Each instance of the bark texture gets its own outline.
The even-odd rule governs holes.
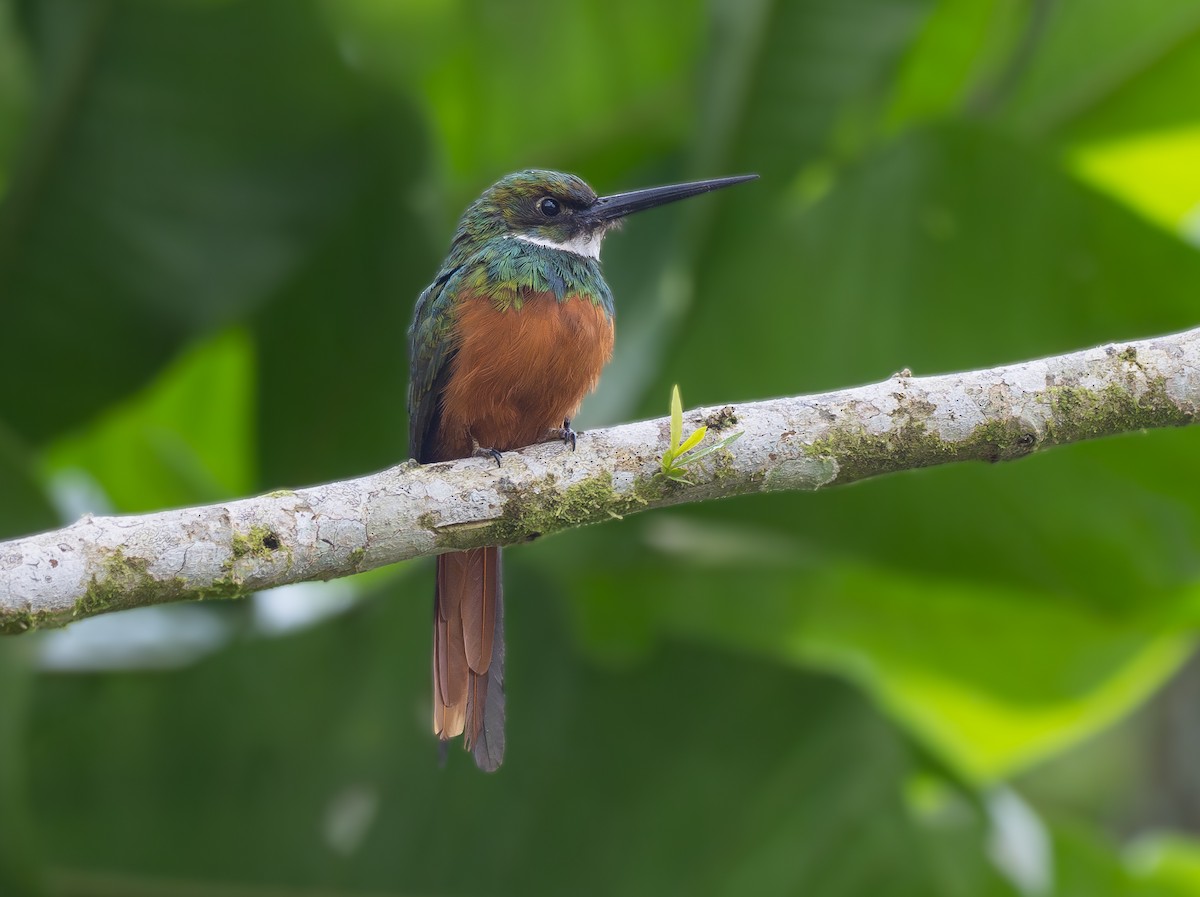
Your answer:
[[[86,517],[63,529],[0,543],[0,632],[17,633],[113,610],[172,601],[232,597],[293,582],[337,577],[419,556],[492,544],[507,544],[656,507],[764,491],[821,489],[901,470],[966,460],[999,461],[1020,458],[1054,445],[1152,428],[1193,424],[1200,416],[1200,330],[1120,344],[988,370],[920,378],[901,372],[877,384],[823,394],[692,410],[684,415],[684,437],[702,423],[709,427],[703,446],[741,431],[740,439],[688,468],[685,483],[661,475],[661,461],[670,439],[667,417],[582,434],[575,453],[562,444],[545,444],[505,454],[500,467],[485,458],[421,466],[411,461],[370,476],[207,506],[120,517]]]

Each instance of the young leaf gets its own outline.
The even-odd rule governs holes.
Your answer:
[[[673,386],[671,400],[669,449],[673,455],[678,453],[676,449],[680,442],[682,434],[682,406],[679,388],[677,384]]]
[[[689,436],[686,441],[679,445],[675,453],[678,456],[682,455],[697,445],[704,437],[707,431],[707,427],[702,425]]]
[[[716,451],[726,448],[743,435],[743,431],[739,431],[714,444],[697,451],[690,452],[686,457],[677,459],[679,469],[701,460]]]
[[[707,435],[708,429],[706,425],[699,426],[686,440],[682,440],[682,405],[678,385],[672,389],[669,443],[661,458],[661,474],[672,481],[690,485],[692,481],[683,476],[688,466],[706,457],[715,451],[726,448],[742,435],[741,431],[731,435],[713,445],[701,449],[697,448]]]

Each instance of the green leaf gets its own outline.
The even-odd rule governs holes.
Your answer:
[[[14,148],[26,124],[30,97],[30,72],[29,60],[16,32],[12,4],[0,5],[0,199],[5,194]]]
[[[1165,834],[1147,836],[1137,840],[1120,856],[1110,842],[1078,822],[1058,824],[1054,830],[1054,849],[1057,871],[1055,897],[1192,897],[1200,886],[1200,844],[1194,838]]]
[[[1043,31],[1036,37],[1027,60],[1016,70],[1017,80],[998,114],[1004,125],[1026,134],[1035,134],[1073,141],[1126,134],[1140,130],[1171,128],[1196,121],[1198,113],[1190,99],[1189,86],[1200,73],[1200,8],[1191,0],[1145,0],[1136,4],[1116,0],[1063,0],[1050,6]]]
[[[187,341],[247,314],[294,274],[358,189],[359,126],[379,111],[365,83],[348,68],[311,5],[284,0],[215,3],[43,0],[20,7],[37,83],[32,120],[0,210],[0,290],[7,314],[0,336],[0,382],[35,381],[40,388],[8,392],[4,415],[25,438],[39,442],[79,425],[102,407],[141,386]]]
[[[0,419],[0,497],[0,538],[8,538],[52,528],[57,521],[57,516],[35,474],[35,468],[28,453]]]
[[[704,459],[715,452],[726,448],[738,439],[743,433],[739,431],[725,438],[718,442],[701,449],[690,452],[683,463],[690,465]]]
[[[973,92],[994,81],[1005,63],[1024,24],[1021,20],[1032,4],[1011,4],[998,0],[942,0],[935,4],[902,63],[886,115],[886,125],[891,132],[918,122],[928,122],[951,114],[966,103]]]
[[[686,453],[696,446],[706,435],[707,429],[704,425],[694,431],[686,440],[679,445],[677,452],[678,456]]]
[[[789,553],[776,535],[730,527],[699,527],[680,517],[646,523],[646,538],[670,553],[626,559],[577,589],[585,634],[594,639],[607,631],[590,623],[603,604],[603,615],[630,618],[629,636],[610,631],[595,647],[621,654],[625,637],[643,644],[653,633],[679,634],[841,674],[869,692],[913,734],[961,774],[981,783],[991,782],[1050,755],[1117,720],[1146,697],[1189,656],[1193,639],[1083,613],[1055,601],[1053,596],[983,588],[969,581],[954,582],[931,577],[905,579],[890,569],[869,570],[854,564],[789,563],[786,557],[805,557],[795,544]]]
[[[440,162],[458,191],[447,213],[457,216],[464,204],[502,173],[532,165],[578,169],[596,182],[625,170],[650,147],[671,147],[686,136],[693,102],[695,55],[706,35],[704,17],[686,0],[646,3],[635,0],[547,4],[533,0],[513,0],[501,6],[485,2],[400,4],[375,0],[338,0],[324,4],[342,43],[362,67],[376,77],[424,99],[434,127]],[[552,75],[547,70],[546,48],[554,48]]]
[[[1195,163],[1200,154],[1200,124],[1187,128],[1083,145],[1072,154],[1073,167],[1080,177],[1124,202],[1168,231],[1186,237],[1194,212],[1200,204],[1200,168]]]
[[[785,576],[768,589],[774,595],[804,595],[807,582],[823,604],[845,570],[869,570],[872,585],[834,590],[846,613],[867,618],[888,594],[906,611],[913,648],[931,647],[920,677],[909,677],[897,654],[860,634],[827,645],[825,658],[858,656],[863,682],[906,683],[903,701],[891,685],[881,700],[957,768],[985,778],[1003,775],[1106,725],[1170,674],[1187,644],[1171,634],[1195,621],[1196,572],[1191,546],[1200,542],[1200,485],[1178,473],[1194,466],[1199,432],[1182,429],[1060,449],[1009,466],[951,466],[808,495],[765,496],[686,512],[697,520],[742,526],[781,539],[814,570],[787,589]],[[1200,285],[1200,255],[1077,182],[1041,158],[983,132],[945,127],[913,135],[860,164],[815,207],[797,209],[781,199],[775,211],[729,209],[697,278],[697,301],[687,336],[664,364],[703,405],[736,397],[789,394],[882,379],[906,366],[921,374],[985,366],[1190,326]],[[1003,681],[985,677],[957,698],[964,672],[938,644],[968,646],[981,668],[1010,671],[1014,651],[1090,672],[1077,689],[1010,702]],[[734,632],[733,619],[777,636],[781,650],[796,644],[786,628],[744,616],[739,604],[712,631]],[[814,663],[833,631],[813,627],[804,656]],[[1054,614],[1054,626],[1020,625],[1031,604]],[[706,346],[756,363],[714,365]],[[1017,637],[1011,642],[997,638],[1007,605]],[[682,561],[656,561],[667,577],[682,576]],[[632,598],[646,602],[667,586],[661,582]],[[1115,621],[1108,634],[1093,628],[1098,615]],[[919,721],[907,712],[924,704],[929,717]],[[622,550],[601,551],[609,564]]]
[[[905,742],[864,700],[840,683],[733,654],[672,645],[634,668],[600,669],[574,655],[551,591],[516,568],[507,585],[522,598],[507,616],[508,750],[498,775],[482,776],[456,744],[444,770],[437,770],[437,745],[428,728],[428,606],[390,594],[320,628],[284,640],[242,642],[194,667],[145,677],[114,675],[44,677],[38,684],[33,737],[40,746],[31,781],[50,863],[58,869],[100,869],[132,888],[147,876],[187,881],[196,887],[217,883],[389,893],[756,894],[835,893],[852,897],[882,894],[1011,896],[983,857],[983,825],[968,811],[940,830],[912,816],[903,800],[903,783],[920,765]],[[113,782],[120,782],[122,813],[109,815]],[[471,863],[458,862],[464,842],[473,845]],[[188,811],[163,812],[165,795]],[[855,850],[831,849],[850,838]],[[914,855],[945,860],[916,863]]]
[[[85,472],[102,490],[117,512],[143,512],[168,507],[211,502],[249,493],[254,489],[256,363],[253,344],[245,330],[233,329],[192,346],[172,362],[146,390],[110,410],[88,428],[57,440],[46,452],[43,469],[51,478]]]
[[[882,99],[883,91],[932,4],[926,0],[811,0],[801,3],[723,1],[714,11],[725,38],[717,42],[708,65],[707,94],[699,141],[703,163],[725,169],[759,171],[769,189],[779,190],[798,169],[836,148],[837,141],[854,144],[855,117]],[[750,203],[744,191],[742,199],[731,199],[729,205]]]
[[[1147,886],[1146,890],[1163,897],[1188,897],[1200,892],[1200,842],[1194,838],[1181,835],[1160,834],[1143,838],[1136,842],[1129,851],[1127,863],[1135,880]]]
[[[677,447],[679,446],[682,434],[682,404],[678,384],[672,387],[670,414],[669,448],[673,455],[678,454]]]
[[[658,414],[656,370],[667,370],[660,351],[694,329],[689,315],[704,273],[700,260],[729,254],[723,243],[730,218],[759,217],[774,199],[785,195],[798,170],[823,170],[833,161],[856,155],[869,140],[871,112],[885,104],[892,77],[933,2],[929,0],[807,0],[799,2],[725,0],[713,6],[710,30],[714,38],[696,67],[702,74],[693,109],[697,124],[682,168],[678,165],[657,172],[662,179],[712,176],[714,172],[757,171],[762,181],[655,214],[662,220],[683,219],[677,230],[632,217],[623,238],[614,238],[605,263],[620,309],[614,359],[585,411],[595,408],[603,422],[615,422],[636,413]],[[747,266],[743,278],[725,297],[734,303],[757,282]],[[747,363],[758,364],[757,354],[750,354]],[[709,359],[716,342],[703,350]]]
[[[661,415],[661,393],[676,379],[696,398],[724,403],[843,387],[911,367],[920,374],[995,363],[1195,325],[1196,252],[1077,181],[1067,166],[1165,222],[1187,207],[1182,176],[1113,142],[1166,127],[1185,134],[1195,118],[1193,12],[1180,3],[835,0],[537,4],[144,0],[27,0],[21,7],[27,48],[0,43],[0,165],[10,187],[0,219],[0,362],[11,462],[0,448],[0,517],[23,530],[51,517],[30,472],[30,442],[95,466],[122,504],[357,474],[403,457],[406,323],[464,205],[504,170],[536,164],[578,171],[603,192],[757,168],[762,182],[636,217],[604,249],[621,331],[595,416]],[[1183,429],[1048,452],[1018,464],[935,469],[811,495],[762,495],[594,528],[508,552],[510,759],[498,777],[479,776],[457,749],[439,773],[428,722],[428,583],[389,584],[390,595],[322,628],[267,642],[249,636],[193,668],[152,675],[38,676],[31,728],[4,742],[33,760],[0,776],[29,790],[53,868],[74,870],[66,889],[126,893],[222,888],[397,893],[728,893],[1012,897],[984,855],[985,824],[974,797],[944,782],[945,772],[989,782],[1063,748],[1134,707],[1177,665],[1200,618],[1195,552],[1200,536],[1197,434]],[[1093,836],[1077,853],[1056,830],[1058,895],[1156,894],[1155,869],[1189,872],[1188,855],[1142,869]],[[680,480],[738,435],[684,447],[681,406],[663,474]],[[174,455],[139,432],[153,409],[187,437]],[[1024,20],[1049,8],[1046,38],[1009,62]],[[3,156],[28,111],[35,126],[18,157]],[[914,780],[935,780],[936,800],[908,800]]]
[[[4,684],[0,691],[0,756],[5,759],[0,765],[0,890],[7,894],[36,896],[44,893],[41,880],[42,843],[36,830],[30,803],[28,765],[31,761],[27,728],[31,714],[30,699],[32,688],[32,645],[25,640],[0,637],[0,679]]]
[[[424,125],[409,104],[375,95],[370,115],[356,125],[353,152],[345,172],[352,185],[346,203],[328,222],[328,232],[312,248],[305,262],[252,318],[259,363],[258,397],[260,435],[257,461],[262,489],[347,477],[395,464],[408,457],[406,407],[408,362],[403,340],[417,296],[436,272],[442,246],[430,247],[428,219],[406,198],[421,192],[428,162],[423,143]]]

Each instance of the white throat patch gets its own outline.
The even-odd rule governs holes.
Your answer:
[[[513,238],[529,243],[572,253],[581,256],[599,260],[601,245],[604,233],[602,229],[562,243],[540,237],[525,235],[513,235]]]

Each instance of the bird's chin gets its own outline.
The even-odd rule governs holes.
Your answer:
[[[601,246],[604,236],[608,228],[599,228],[581,232],[577,235],[562,240],[534,235],[517,235],[513,238],[529,243],[561,251],[585,258],[599,259]]]

